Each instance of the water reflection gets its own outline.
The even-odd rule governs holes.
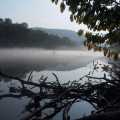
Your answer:
[[[6,49],[1,49],[0,52],[0,69],[5,73],[13,76],[17,76],[24,79],[27,79],[30,72],[33,71],[33,79],[37,81],[39,77],[43,75],[48,76],[48,80],[52,80],[56,79],[53,77],[51,73],[56,73],[61,81],[61,82],[65,82],[67,80],[77,80],[82,76],[87,73],[92,69],[92,65],[90,64],[87,66],[86,65],[94,59],[98,59],[98,58],[102,57],[102,55],[98,53],[94,54],[91,52],[85,53],[87,52],[79,51],[47,51],[34,49],[30,50],[22,49],[24,50],[18,49],[10,49],[12,50]],[[29,102],[29,98],[15,99],[8,98],[0,100],[0,118],[2,118],[2,120],[7,120],[11,119],[14,120],[19,120],[21,116],[21,112],[23,112],[26,104]],[[10,85],[16,85],[19,83],[15,83],[11,81],[4,83],[2,80],[0,83],[0,90],[2,94],[5,93],[9,92],[9,89],[8,89]],[[94,108],[89,105],[83,101],[83,104],[80,104],[82,110],[82,112],[84,108],[86,112],[82,113],[83,114],[88,114]],[[70,112],[71,115],[72,113],[73,118],[79,115],[79,113],[75,112],[78,109],[75,104]],[[58,119],[59,114],[53,119]],[[77,114],[74,117],[74,112]],[[5,113],[6,114],[8,115],[6,117]],[[84,66],[85,66],[87,67],[83,67]],[[10,110],[13,109],[12,111]]]
[[[53,50],[48,50],[30,49],[0,49],[0,68],[2,71],[11,75],[16,75],[20,77],[25,77],[26,73],[30,72],[31,71],[51,70],[69,70],[85,66],[87,64],[92,61],[92,60],[103,56],[99,53],[87,52],[87,53],[83,51],[63,51],[58,50],[58,51]]]
[[[16,98],[7,98],[1,99],[0,104],[1,107],[0,112],[1,113],[0,118],[4,119],[2,120],[7,120],[11,118],[13,120],[18,120],[24,116],[26,112],[25,108],[28,106],[27,108],[28,110],[31,109],[31,104],[30,100],[26,97],[24,97],[21,99],[18,97],[14,97]],[[32,75],[33,76],[33,80],[37,82],[35,83],[39,82],[37,81],[42,75],[44,76],[48,76],[48,81],[55,81],[55,79],[53,75],[51,74],[53,73],[57,74],[58,77],[61,83],[66,82],[64,83],[69,82],[65,80],[71,80],[71,81],[75,79],[77,80],[81,77],[87,74],[91,71],[91,75],[92,73],[93,67],[92,63],[90,64],[89,64],[85,67],[84,67],[77,69],[69,71],[60,71],[46,70],[38,72],[34,71]],[[71,117],[71,119],[73,119],[81,117],[85,115],[89,115],[94,109],[92,105],[90,105],[90,103],[84,101],[80,101],[80,102],[73,104],[71,109],[69,113]],[[6,83],[2,82],[0,82],[1,90],[3,90],[2,94],[9,93],[9,86],[16,86],[14,87],[19,88],[20,85],[16,82],[12,81],[10,81]],[[108,73],[108,76],[106,72],[102,72],[102,69],[101,69],[104,63],[105,62],[99,61],[97,60],[96,62],[98,63],[100,68],[96,71],[94,72],[93,76],[102,77],[103,77],[104,73],[106,73],[108,79],[109,75]],[[54,117],[53,120],[62,120],[62,111]],[[49,112],[46,113],[51,113],[52,111],[53,110],[49,109]],[[28,78],[29,73],[25,76]],[[35,91],[38,89],[33,89],[31,90]],[[7,110],[5,111],[1,110],[3,109]],[[94,81],[90,81],[93,83],[94,83]],[[20,108],[17,110],[18,106]],[[6,117],[5,114],[8,114]],[[87,78],[86,80],[88,81]],[[10,110],[13,109],[12,111]],[[83,82],[85,82],[84,80]],[[100,80],[99,82],[101,82]],[[29,103],[30,101],[30,105]],[[94,63],[95,65],[95,62]],[[17,105],[18,104],[20,105]]]

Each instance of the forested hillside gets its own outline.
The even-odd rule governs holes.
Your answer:
[[[60,38],[65,37],[69,38],[71,40],[76,43],[77,46],[83,46],[84,45],[85,37],[86,36],[80,35],[82,36],[78,35],[78,33],[72,30],[63,29],[59,29],[55,28],[57,29],[50,28],[52,29],[48,28],[44,28],[34,27],[36,28],[31,28],[35,30],[40,30],[51,35],[56,35],[60,37]]]
[[[75,46],[74,42],[69,39],[66,37],[62,38],[55,35],[50,35],[40,30],[35,30],[28,28],[28,27],[27,23],[12,23],[12,20],[7,18],[8,19],[0,19],[0,47],[34,47],[47,48],[51,49],[49,48],[57,48],[61,47],[65,46],[63,47],[68,47]]]

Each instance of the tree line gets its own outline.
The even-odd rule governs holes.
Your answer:
[[[3,19],[0,19],[0,47],[33,47],[50,48],[57,48],[63,46],[73,46],[75,45],[74,42],[73,42],[69,39],[65,37],[63,38],[61,38],[55,35],[50,35],[40,30],[34,30],[30,28],[29,28],[27,23],[13,23],[11,19],[7,18]]]

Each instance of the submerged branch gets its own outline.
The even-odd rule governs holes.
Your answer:
[[[46,120],[50,119],[55,116],[55,115],[61,111],[63,111],[63,120],[70,120],[70,117],[69,112],[73,104],[77,102],[77,101],[81,102],[81,100],[83,100],[91,104],[95,109],[95,111],[89,116],[78,119],[79,120],[107,120],[115,118],[117,119],[120,113],[120,105],[119,107],[120,101],[119,103],[120,97],[120,89],[117,87],[120,86],[120,83],[118,79],[111,80],[111,79],[106,78],[106,76],[99,78],[92,76],[90,76],[90,73],[82,77],[77,81],[73,81],[65,83],[60,83],[60,81],[55,73],[52,73],[56,80],[56,82],[52,82],[47,81],[47,77],[45,77],[41,76],[40,81],[36,82],[32,81],[32,71],[30,74],[27,80],[20,79],[20,78],[8,75],[2,72],[0,72],[0,76],[3,77],[8,78],[14,81],[17,81],[21,83],[21,87],[18,88],[12,87],[10,93],[0,95],[0,99],[6,98],[9,97],[16,98],[20,98],[26,96],[31,99],[31,100],[26,107],[25,111],[30,113],[22,119],[26,120],[35,119]],[[84,84],[81,84],[81,80],[83,80],[86,78],[89,80],[99,80],[99,84],[93,84],[89,82],[85,82]],[[44,111],[52,108],[53,112],[49,113],[44,113]],[[39,89],[36,91],[34,91],[34,87],[35,88]],[[93,70],[92,75],[94,71],[95,70]],[[100,81],[103,80],[102,82]]]

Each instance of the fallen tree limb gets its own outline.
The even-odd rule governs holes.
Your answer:
[[[89,116],[83,118],[77,119],[75,120],[120,120],[120,111],[112,111],[108,112],[96,114],[93,114]]]
[[[20,78],[5,74],[6,73],[0,72],[0,76],[7,78],[14,81],[20,82],[21,86],[17,89],[16,86],[10,87],[11,89],[10,93],[0,95],[0,99],[12,97],[13,98],[20,98],[26,96],[31,99],[25,109],[25,112],[29,112],[29,115],[26,116],[22,119],[27,120],[34,119],[39,120],[37,119],[43,120],[50,119],[55,116],[55,115],[61,111],[63,111],[63,120],[69,120],[70,118],[69,112],[71,108],[72,105],[78,101],[84,100],[85,101],[92,105],[95,109],[95,111],[89,116],[84,117],[76,120],[118,120],[120,112],[120,105],[119,107],[120,101],[120,90],[118,86],[120,86],[120,84],[119,79],[110,80],[104,76],[104,77],[99,78],[92,76],[90,76],[90,73],[80,78],[79,80],[69,81],[66,83],[60,83],[60,81],[55,73],[52,73],[56,80],[54,81],[47,81],[47,77],[41,76],[39,80],[36,82],[32,81],[32,71],[30,74],[27,80],[20,79]],[[88,81],[83,84],[80,82],[86,78],[89,80],[94,80],[99,81],[98,84],[92,84],[92,83]],[[53,109],[53,113],[44,113],[44,110],[48,110],[49,109]],[[92,73],[92,75],[96,68],[96,64],[95,63],[95,67]],[[34,88],[37,88],[37,91],[34,91]],[[101,83],[101,80],[105,80],[103,81]],[[119,78],[119,77],[120,76],[116,77]],[[44,101],[48,100],[47,101],[47,102]]]

